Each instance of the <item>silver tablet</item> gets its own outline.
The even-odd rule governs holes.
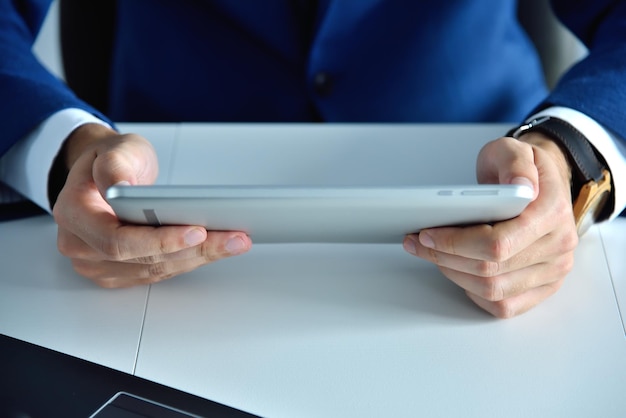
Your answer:
[[[379,187],[225,186],[112,186],[105,197],[120,219],[128,223],[158,225],[200,225],[209,230],[231,230],[244,231],[257,243],[316,242],[339,243],[400,243],[405,235],[429,227],[486,223],[509,219],[518,215],[532,199],[532,190],[526,186],[506,185],[490,185],[407,187]]]

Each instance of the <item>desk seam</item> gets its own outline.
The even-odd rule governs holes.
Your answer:
[[[132,375],[136,376],[136,371],[143,338],[143,334],[146,320],[147,316],[147,312],[152,285],[148,285],[148,289],[147,289],[144,307],[140,328],[139,333],[139,338],[137,342],[137,346],[133,362],[132,369]]]
[[[614,297],[619,316],[622,324],[622,329],[626,338],[626,323],[624,319],[622,308],[620,304],[620,301],[617,295],[617,290],[615,286],[614,275],[611,269],[611,264],[609,261],[607,254],[607,250],[602,232],[602,228],[598,228],[601,243],[605,259],[605,262],[608,270]]]

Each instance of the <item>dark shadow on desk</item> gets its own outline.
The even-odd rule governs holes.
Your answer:
[[[0,222],[8,221],[40,215],[47,213],[42,208],[33,203],[29,201],[21,201],[16,203],[4,204],[0,204]]]
[[[130,375],[2,335],[0,336],[0,416],[4,418],[38,418],[43,417],[86,418],[92,414],[118,391],[125,391],[194,414],[202,416],[237,417],[254,417],[251,414]]]

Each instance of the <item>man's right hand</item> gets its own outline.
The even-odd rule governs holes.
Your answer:
[[[53,214],[58,226],[58,247],[60,252],[71,259],[75,270],[80,274],[107,288],[128,287],[136,285],[154,283],[189,271],[222,258],[244,253],[250,249],[251,241],[244,232],[208,232],[201,226],[163,226],[159,227],[131,225],[121,222],[103,197],[108,186],[122,182],[132,184],[150,184],[155,181],[158,171],[158,163],[155,151],[147,140],[135,134],[120,135],[107,127],[88,123],[75,130],[67,140],[62,157],[70,172],[53,209]]]

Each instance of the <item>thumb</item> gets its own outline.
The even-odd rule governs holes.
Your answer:
[[[539,192],[539,174],[535,159],[534,151],[531,145],[512,138],[501,138],[485,145],[478,155],[476,171],[478,183],[490,183],[522,185],[533,189],[533,198],[536,198]]]
[[[143,138],[136,135],[124,135],[107,142],[105,146],[97,149],[92,171],[94,181],[100,193],[104,196],[107,188],[113,185],[120,185],[153,184],[158,174],[158,163],[156,154],[150,143]]]
[[[538,193],[538,183],[534,182],[530,179],[526,177],[520,176],[516,176],[518,177],[513,177],[509,183],[502,183],[505,184],[509,184],[516,185],[525,186],[532,190],[533,190],[533,200],[537,197]]]

